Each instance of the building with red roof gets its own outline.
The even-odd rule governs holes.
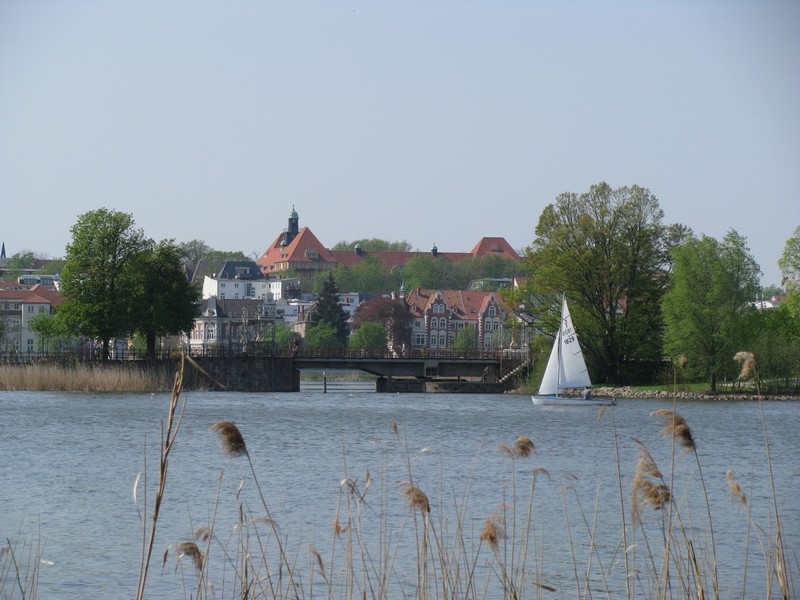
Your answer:
[[[494,256],[519,261],[520,256],[503,237],[486,237],[481,239],[471,252],[440,252],[435,244],[429,252],[411,251],[407,252],[395,251],[366,251],[358,245],[351,250],[328,250],[307,227],[299,228],[299,218],[294,206],[289,216],[287,229],[278,236],[257,261],[266,276],[281,276],[282,273],[295,272],[305,279],[313,277],[317,272],[332,269],[339,265],[351,267],[368,258],[374,259],[390,269],[404,266],[412,257],[429,254],[435,257],[441,257],[455,262],[473,257]]]
[[[500,296],[493,292],[457,290],[433,290],[416,288],[403,298],[412,316],[411,344],[413,349],[441,350],[452,347],[458,332],[468,327],[474,328],[477,334],[477,350],[497,349],[503,346],[503,322],[508,313],[508,309]]]

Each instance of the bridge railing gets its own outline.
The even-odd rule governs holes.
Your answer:
[[[444,359],[467,360],[498,360],[509,365],[527,360],[527,355],[519,351],[503,350],[491,350],[459,351],[447,349],[409,349],[399,352],[380,350],[341,348],[329,348],[315,349],[304,347],[294,349],[266,346],[262,346],[243,350],[221,346],[190,350],[189,355],[194,356],[223,357],[264,356],[308,358],[377,359]],[[102,360],[98,348],[82,348],[77,350],[46,352],[0,352],[0,364],[21,364],[51,362],[89,362]],[[148,358],[144,350],[136,349],[113,349],[110,357],[110,361],[144,360]],[[157,350],[155,360],[175,358],[182,352],[182,348],[165,348]]]

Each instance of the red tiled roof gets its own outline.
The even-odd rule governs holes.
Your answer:
[[[480,241],[473,249],[471,253],[473,256],[494,255],[517,260],[521,257],[518,254],[503,237],[483,237]]]
[[[437,299],[437,293],[441,292],[442,298],[449,309],[455,308],[458,318],[466,320],[477,320],[479,315],[486,309],[492,295],[499,304],[504,305],[502,298],[494,292],[463,290],[437,290],[416,288],[406,295],[405,300],[412,312],[421,314]]]
[[[322,262],[342,265],[346,267],[352,267],[370,256],[388,268],[403,266],[412,258],[422,255],[430,256],[431,252],[415,251],[411,252],[381,251],[330,250],[322,245],[310,229],[304,226],[290,243],[282,249],[281,244],[287,234],[281,232],[257,261],[264,271],[268,272],[274,269],[276,264],[288,262]],[[437,256],[456,262],[472,257],[493,256],[516,260],[521,258],[503,237],[485,237],[469,252],[438,252]],[[319,258],[309,259],[304,255],[307,249],[315,250]]]
[[[257,262],[261,267],[267,270],[274,269],[275,264],[286,262],[326,262],[335,263],[335,259],[330,251],[322,245],[313,233],[305,226],[297,234],[290,244],[281,248],[281,243],[284,238],[284,234],[279,235]],[[316,251],[318,258],[306,258],[306,250]]]
[[[64,299],[60,294],[45,287],[42,289],[35,289],[0,290],[0,299],[24,302],[48,303],[52,305],[60,304]]]

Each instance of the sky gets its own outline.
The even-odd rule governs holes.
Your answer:
[[[292,208],[325,246],[365,238],[406,241],[419,250],[470,251],[483,236],[504,237],[519,250],[531,245],[542,210],[563,192],[583,193],[596,183],[647,188],[659,201],[666,223],[681,223],[720,240],[731,228],[744,236],[763,273],[762,284],[780,284],[777,261],[800,218],[800,0],[598,1],[405,0],[401,1],[141,0],[0,0],[0,237],[8,256],[26,249],[50,258],[63,257],[77,217],[100,207],[130,213],[148,238],[203,241],[212,248],[260,255],[285,228]]]

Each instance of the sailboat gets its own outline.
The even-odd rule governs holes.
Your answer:
[[[532,396],[533,405],[609,405],[617,403],[614,398],[596,398],[591,395],[591,382],[580,345],[571,318],[565,296],[562,299],[561,321],[539,390],[538,394]],[[585,388],[580,397],[563,396],[559,394],[564,389]]]

